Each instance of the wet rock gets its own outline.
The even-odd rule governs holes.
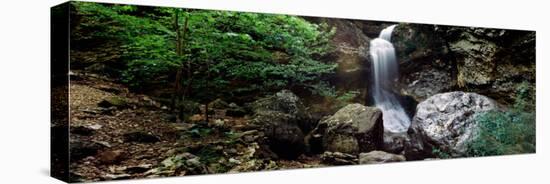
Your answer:
[[[391,153],[395,153],[397,154],[403,152],[406,144],[409,139],[410,139],[407,133],[408,132],[393,132],[385,131],[383,137],[383,143],[382,150]]]
[[[321,156],[322,163],[329,165],[353,165],[358,163],[358,160],[356,156],[355,155],[338,152],[324,152]]]
[[[130,142],[147,143],[154,143],[160,141],[160,140],[161,139],[156,136],[149,133],[140,131],[135,131],[137,132],[132,132],[124,134],[123,137],[125,142]]]
[[[369,151],[378,149],[382,141],[383,126],[382,123],[382,113],[379,109],[371,107],[367,107],[360,104],[350,104],[339,110],[334,115],[322,120],[319,124],[316,131],[321,132],[323,136],[322,140],[323,148],[327,151],[349,153],[355,153]]]
[[[375,164],[382,163],[397,162],[401,162],[406,160],[404,156],[402,155],[398,155],[385,152],[381,151],[371,151],[371,152],[359,154],[359,163],[362,164]]]
[[[475,93],[455,92],[449,92],[435,95],[422,102],[418,105],[418,109],[409,129],[410,135],[413,136],[412,141],[416,140],[416,145],[422,147],[408,146],[408,149],[415,149],[419,152],[428,152],[435,148],[453,157],[458,157],[465,156],[466,150],[466,143],[473,138],[477,125],[474,117],[480,113],[495,109],[497,108],[497,104],[492,100],[487,97]]]

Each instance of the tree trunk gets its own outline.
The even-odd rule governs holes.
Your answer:
[[[177,71],[176,76],[174,83],[174,92],[172,96],[171,103],[171,111],[176,113],[176,120],[179,124],[183,118],[183,107],[180,103],[184,101],[188,91],[191,82],[189,81],[187,85],[184,90],[181,84],[183,79],[183,73],[185,70],[185,62],[182,62],[180,67]],[[176,34],[176,54],[179,56],[183,56],[184,52],[184,41],[187,33],[189,16],[185,16],[183,28],[179,25],[180,15],[180,11],[176,9],[174,17],[174,27]],[[187,61],[188,65],[187,71],[188,75],[188,80],[192,79],[191,78],[190,65],[189,61]]]

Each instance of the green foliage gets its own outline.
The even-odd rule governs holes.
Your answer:
[[[451,158],[453,157],[448,153],[441,150],[437,148],[433,148],[432,150],[432,154],[436,156],[438,158],[444,159]]]
[[[354,102],[354,101],[358,96],[361,93],[358,91],[346,91],[340,95],[336,96],[335,101],[336,102],[335,105],[337,109],[339,109],[346,106],[347,105]]]
[[[536,116],[534,111],[529,111],[532,104],[525,101],[529,96],[525,95],[530,93],[528,86],[522,84],[519,88],[518,86],[516,103],[512,109],[505,111],[490,111],[479,115],[475,118],[479,128],[473,140],[469,142],[468,153],[471,156],[485,156],[510,154],[529,153],[534,153],[536,149],[536,133],[535,129],[536,123]]]
[[[195,154],[200,157],[201,164],[202,163],[207,163],[205,164],[217,162],[223,156],[220,152],[216,150],[214,145],[208,145],[203,147]]]
[[[189,135],[194,138],[202,138],[206,137],[212,133],[212,129],[207,127],[195,127],[191,129],[188,132]]]
[[[535,111],[535,102],[536,96],[535,87],[534,85],[527,82],[522,82],[524,83],[519,84],[516,90],[516,103],[514,104],[514,108],[518,110],[525,111]]]
[[[186,76],[193,76],[192,89],[202,93],[195,93],[195,97],[212,97],[214,93],[219,96],[247,92],[267,92],[297,86],[322,94],[331,87],[324,83],[320,83],[320,76],[334,72],[336,65],[323,63],[318,60],[331,49],[329,42],[335,30],[330,28],[325,24],[314,24],[295,16],[203,10],[184,10],[172,8],[145,8],[136,6],[73,2],[77,13],[81,18],[73,36],[76,41],[87,43],[97,40],[106,40],[119,43],[124,50],[120,60],[126,63],[126,68],[122,73],[122,81],[137,89],[153,81],[158,82],[170,83],[176,71],[183,67]],[[178,55],[176,51],[176,37],[175,20],[179,24],[181,32],[187,32],[183,37],[182,54]],[[179,82],[185,85],[189,82],[186,78]],[[186,21],[187,29],[183,30]]]
[[[348,91],[337,97],[337,100],[344,102],[349,102],[356,98],[360,93],[361,92],[357,91],[353,90],[355,91]]]

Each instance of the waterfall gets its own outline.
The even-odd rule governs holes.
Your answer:
[[[396,25],[392,25],[382,30],[378,38],[375,39],[370,42],[370,55],[372,59],[374,74],[374,82],[373,97],[375,102],[375,106],[379,108],[383,113],[383,124],[385,129],[391,132],[403,132],[407,130],[410,124],[410,120],[397,98],[392,92],[393,83],[398,79],[398,65],[395,54],[395,50],[391,42],[391,34]]]

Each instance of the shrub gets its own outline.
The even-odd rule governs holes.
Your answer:
[[[491,111],[478,115],[476,119],[479,128],[477,131],[473,140],[469,142],[468,149],[468,154],[471,156],[486,156],[527,153],[534,153],[536,149],[536,133],[535,128],[536,124],[534,108],[530,107],[534,105],[526,100],[531,97],[525,94],[529,94],[528,89],[524,83],[518,87],[518,97],[516,100],[516,104],[510,110],[504,111]]]

